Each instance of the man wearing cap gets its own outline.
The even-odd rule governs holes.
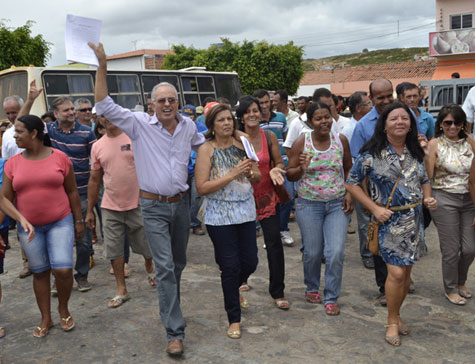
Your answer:
[[[184,352],[183,343],[185,332],[185,324],[180,305],[180,285],[181,275],[186,263],[186,250],[189,234],[190,219],[187,192],[189,188],[187,184],[189,156],[192,148],[196,150],[206,139],[199,133],[194,122],[178,113],[178,93],[172,84],[162,82],[154,87],[151,94],[155,114],[151,116],[146,113],[130,111],[119,106],[108,96],[106,55],[100,42],[98,46],[88,43],[98,57],[99,65],[96,73],[95,96],[97,112],[124,131],[131,138],[140,190],[140,200],[144,222],[144,227],[156,269],[158,295],[161,319],[165,327],[168,341],[167,350],[168,355],[180,355]]]
[[[201,196],[197,193],[194,174],[195,174],[194,166],[196,161],[197,154],[193,149],[190,155],[190,159],[188,165],[188,178],[187,182],[190,187],[189,199],[190,207],[190,225],[193,234],[198,235],[205,235],[205,230],[202,228],[200,220],[198,220],[197,215],[202,202]],[[196,119],[196,109],[194,105],[188,104],[183,107],[182,111],[182,115],[191,119],[194,120]],[[196,126],[199,133],[204,134],[208,129],[202,124],[195,121]]]

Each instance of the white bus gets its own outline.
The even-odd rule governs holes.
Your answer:
[[[126,108],[133,109],[138,105],[143,105],[145,111],[147,107],[147,100],[153,87],[160,82],[169,82],[175,86],[179,94],[180,109],[184,104],[203,105],[204,98],[211,97],[216,98],[223,97],[229,100],[232,106],[236,105],[242,93],[237,73],[231,72],[209,72],[201,70],[192,71],[154,70],[142,70],[138,71],[124,70],[108,70],[107,79],[109,94],[115,102]],[[13,67],[0,72],[0,101],[4,101],[5,96],[18,95],[26,100],[29,85],[32,80],[36,80],[37,88],[44,87],[44,92],[34,103],[31,113],[40,116],[46,112],[52,110],[52,101],[59,96],[69,96],[74,100],[80,98],[88,98],[94,106],[94,93],[95,69],[88,68],[50,67]],[[7,118],[1,106],[0,111],[0,120]]]

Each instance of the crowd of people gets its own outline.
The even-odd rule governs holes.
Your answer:
[[[147,282],[157,289],[160,315],[168,342],[167,353],[180,356],[184,350],[185,324],[180,303],[180,280],[184,269],[189,232],[199,235],[209,234],[220,275],[227,321],[226,335],[233,340],[241,337],[241,310],[250,306],[245,291],[249,289],[248,281],[258,266],[257,236],[262,231],[269,272],[269,293],[277,309],[290,310],[292,304],[285,295],[285,264],[284,247],[296,244],[288,229],[291,217],[296,216],[301,242],[304,290],[302,297],[310,304],[323,304],[326,315],[340,315],[338,301],[341,291],[347,233],[352,233],[350,221],[355,208],[362,266],[374,269],[380,304],[388,307],[385,341],[394,346],[401,346],[401,336],[410,332],[400,313],[407,294],[416,290],[411,275],[413,264],[427,252],[424,230],[432,218],[439,234],[444,293],[449,302],[463,306],[472,295],[466,284],[469,268],[475,257],[475,144],[465,110],[457,105],[445,105],[435,119],[420,107],[421,89],[407,81],[397,86],[395,101],[393,84],[384,78],[372,81],[368,91],[357,91],[347,99],[335,96],[327,88],[317,88],[311,98],[300,96],[294,104],[285,90],[270,91],[262,89],[241,97],[234,113],[227,99],[205,100],[203,106],[184,105],[180,114],[178,93],[174,86],[163,81],[154,87],[145,113],[125,109],[108,97],[106,56],[102,45],[90,45],[99,61],[95,85],[95,106],[87,99],[58,98],[52,102],[53,111],[40,118],[30,114],[31,107],[42,92],[32,81],[26,102],[17,96],[6,97],[2,105],[12,125],[4,131],[2,141],[2,189],[0,195],[1,274],[8,240],[9,215],[16,221],[24,262],[20,278],[33,274],[33,288],[42,319],[33,332],[34,337],[44,338],[52,325],[51,296],[57,296],[61,329],[71,331],[76,324],[67,306],[75,280],[81,293],[91,289],[87,274],[94,263],[93,234],[100,228],[106,257],[116,280],[116,293],[107,306],[114,309],[131,299],[124,279],[130,274],[127,264],[130,251],[143,256]],[[322,265],[324,269],[324,290],[320,289]],[[376,241],[376,246],[366,246],[370,236]],[[6,331],[0,327],[0,338]]]

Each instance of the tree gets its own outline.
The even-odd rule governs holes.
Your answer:
[[[245,41],[241,44],[233,43],[225,38],[221,38],[222,44],[212,45],[206,50],[198,50],[193,47],[188,48],[182,45],[172,46],[174,53],[166,56],[163,68],[168,69],[177,69],[194,66],[206,67],[207,71],[216,71],[227,72],[234,71],[238,73],[244,94],[251,94],[257,89],[262,88],[270,90],[286,89],[289,94],[295,94],[304,73],[303,62],[303,47],[295,46],[292,41],[284,45],[274,45],[265,41],[257,42]]]
[[[49,59],[50,55],[49,49],[51,44],[43,39],[42,35],[38,35],[34,37],[31,34],[31,28],[35,22],[31,21],[27,21],[25,25],[15,29],[6,26],[4,22],[0,21],[0,70],[8,68],[13,65],[18,66],[27,66],[31,65],[38,66],[45,66],[47,60]]]

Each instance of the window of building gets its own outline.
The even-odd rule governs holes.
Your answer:
[[[472,28],[473,26],[473,14],[459,14],[457,15],[451,15],[450,17],[450,21],[451,29],[457,29]]]

